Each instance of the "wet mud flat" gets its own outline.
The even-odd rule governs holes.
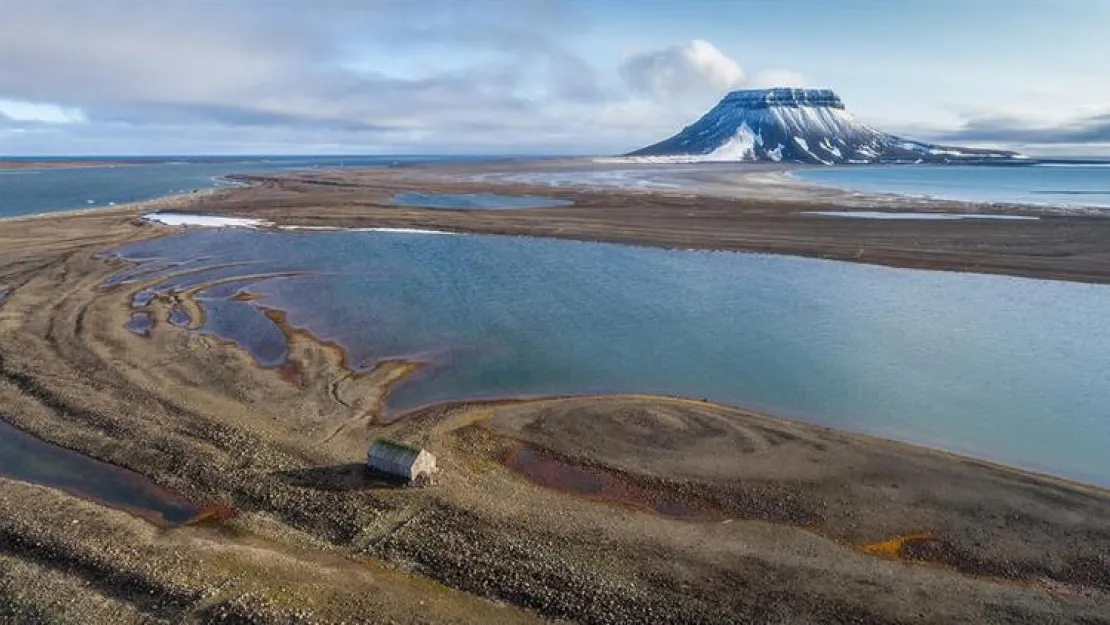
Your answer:
[[[124,512],[40,486],[0,478],[0,616],[16,622],[355,622],[359,620],[522,623],[558,619],[587,623],[695,622],[896,623],[1107,622],[1110,497],[1107,491],[924,449],[785,421],[702,402],[640,396],[445,404],[418,410],[386,425],[380,421],[388,388],[412,371],[393,361],[356,373],[338,349],[290,331],[285,360],[296,365],[296,378],[262,367],[252,355],[213,336],[158,322],[144,338],[125,327],[136,303],[151,307],[160,322],[173,302],[139,296],[143,283],[103,287],[106,279],[129,265],[99,255],[125,242],[166,233],[119,212],[0,229],[0,282],[16,289],[0,308],[0,405],[13,426],[49,442],[134,470],[191,501],[220,502],[240,514],[214,524],[164,529]],[[379,435],[421,445],[436,454],[443,472],[431,489],[398,488],[364,478],[361,468],[368,442]],[[508,453],[523,446],[556,461],[553,482],[541,484],[504,463]],[[668,501],[726,517],[683,518]]]

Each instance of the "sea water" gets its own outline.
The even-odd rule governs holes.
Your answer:
[[[793,174],[803,180],[866,193],[882,193],[973,202],[1031,204],[1069,208],[1086,207],[1110,209],[1110,164],[1082,164],[1055,163],[1027,166],[943,166],[921,165],[839,166],[798,170]]]
[[[234,184],[224,179],[227,175],[291,171],[324,168],[355,167],[381,167],[416,163],[466,160],[474,157],[337,156],[301,157],[192,157],[175,161],[143,159],[135,163],[120,162],[114,165],[76,168],[0,169],[0,218],[90,208],[99,208]],[[101,162],[106,159],[86,159]]]

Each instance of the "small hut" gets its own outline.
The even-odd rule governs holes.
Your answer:
[[[384,474],[401,478],[411,482],[423,476],[429,479],[436,470],[436,461],[435,456],[425,450],[379,437],[373,444],[369,450],[367,457],[367,465],[369,469]]]

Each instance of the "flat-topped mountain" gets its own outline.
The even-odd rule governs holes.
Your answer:
[[[705,161],[761,161],[823,164],[919,162],[938,163],[1010,163],[1029,162],[1029,158],[1015,152],[936,145],[903,138],[883,132],[859,121],[846,109],[842,101],[831,89],[811,89],[774,88],[731,92],[704,116],[672,137],[629,154],[634,157],[656,157],[660,160]]]

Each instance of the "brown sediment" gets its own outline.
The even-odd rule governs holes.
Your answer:
[[[503,464],[540,486],[583,496],[594,500],[615,502],[651,511],[666,516],[688,520],[718,522],[729,518],[726,512],[711,502],[691,497],[682,498],[675,488],[660,484],[652,484],[601,467],[587,466],[562,458],[548,450],[528,445],[517,445],[503,453]]]
[[[277,368],[282,379],[294,386],[301,387],[304,383],[304,376],[298,364],[294,361],[288,359]]]
[[[213,526],[160,529],[127,515],[44,488],[0,479],[0,610],[16,610],[16,621],[80,622],[352,622],[370,615],[384,622],[531,622],[562,619],[588,623],[713,622],[1101,622],[1110,596],[1110,492],[894,442],[785,421],[705,402],[638,396],[471,402],[428,406],[387,424],[370,419],[390,386],[411,373],[411,363],[384,362],[354,375],[342,350],[285,324],[290,362],[297,364],[299,387],[210,335],[160,326],[140,342],[122,326],[131,310],[129,290],[98,288],[124,261],[95,258],[105,248],[174,230],[135,223],[135,210],[5,223],[0,230],[0,283],[18,286],[0,312],[0,403],[15,425],[46,440],[138,472],[196,502],[221,502],[239,514]],[[732,522],[701,523],[631,505],[614,505],[537,486],[497,461],[507,445],[524,444],[618,480],[610,493],[650,503],[673,501],[725,512]],[[377,435],[425,446],[437,455],[442,472],[431,488],[397,488],[368,479],[363,469],[367,445]],[[283,183],[242,197],[242,210],[277,211],[327,197]],[[354,215],[368,190],[364,180],[347,190],[340,216],[371,225],[433,224],[431,216],[396,208],[396,222]],[[899,562],[860,552],[858,545],[925,529],[941,539],[902,542]],[[567,213],[550,223],[530,222],[544,236],[559,222],[576,238],[601,226],[585,212],[586,227],[576,230]],[[628,213],[633,196],[593,197],[590,210]],[[458,220],[459,229],[505,228],[502,215]],[[751,226],[766,235],[752,203],[724,234]],[[690,231],[701,218],[712,229],[725,222],[698,211],[688,222],[676,213],[676,229]],[[662,201],[644,198],[649,217],[661,220]],[[614,236],[643,235],[634,219]],[[940,562],[946,566],[909,566],[904,561]],[[1035,580],[1038,585],[1001,583],[997,580]],[[210,197],[196,206],[229,205]],[[917,229],[926,240],[943,230]],[[53,601],[61,591],[73,602]]]
[[[997,582],[1017,582],[1048,589],[1091,594],[1092,588],[1110,588],[1110,567],[1097,562],[1089,570],[1100,571],[1094,576],[1090,575],[1081,583],[1069,575],[1070,582],[1064,582],[1041,567],[984,559],[930,531],[910,532],[879,541],[854,544],[845,539],[842,530],[828,524],[823,515],[804,519],[780,511],[791,504],[769,492],[755,512],[745,506],[731,508],[732,496],[721,491],[619,470],[576,458],[561,455],[539,446],[513,441],[501,454],[500,462],[536,485],[591,500],[618,503],[684,521],[711,522],[755,520],[786,524],[868,555],[884,559],[945,567],[962,574]]]

